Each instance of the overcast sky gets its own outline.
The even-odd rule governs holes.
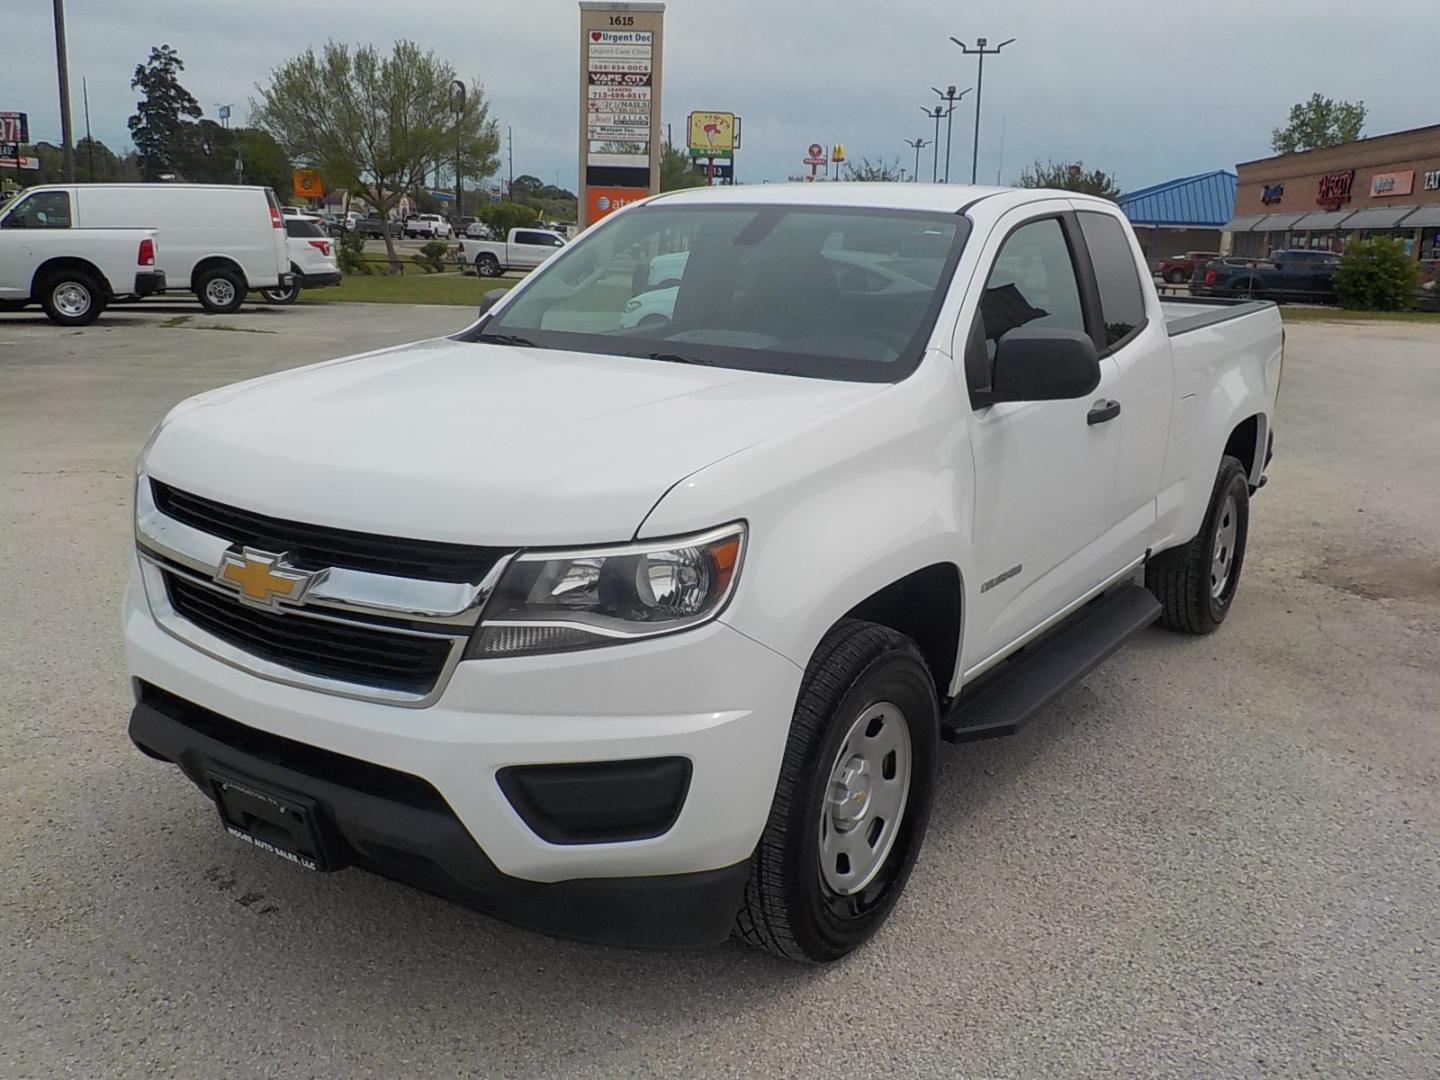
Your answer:
[[[1370,6],[1347,0],[1203,0],[963,0],[959,3],[912,0],[671,0],[667,8],[663,114],[681,141],[685,114],[694,109],[732,110],[744,118],[744,149],[736,155],[741,181],[777,179],[805,171],[800,160],[810,142],[845,143],[851,158],[914,159],[903,140],[934,133],[920,109],[936,100],[930,86],[974,86],[976,64],[947,39],[1018,40],[986,64],[979,172],[983,182],[1011,182],[1037,156],[1105,168],[1128,190],[1269,154],[1269,130],[1282,122],[1290,104],[1316,91],[1368,104],[1367,135],[1440,122],[1435,0],[1393,0]],[[171,43],[187,63],[182,81],[213,119],[217,102],[233,102],[240,121],[256,85],[284,58],[327,39],[381,44],[408,36],[452,62],[461,76],[483,82],[501,127],[514,126],[515,171],[575,187],[579,33],[574,0],[451,0],[446,4],[385,0],[348,0],[312,5],[274,0],[65,0],[76,136],[83,135],[80,77],[88,78],[93,134],[112,147],[129,147],[125,118],[135,109],[129,78],[154,43]],[[51,0],[5,0],[0,50],[0,109],[29,112],[33,138],[60,141]],[[973,95],[955,114],[952,178],[969,179]]]

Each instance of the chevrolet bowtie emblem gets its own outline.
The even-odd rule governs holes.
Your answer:
[[[246,547],[238,551],[230,550],[225,553],[214,579],[217,583],[236,590],[242,600],[258,606],[278,609],[282,602],[294,605],[301,604],[309,590],[328,575],[329,570],[307,571],[288,565],[286,554],[273,554]]]

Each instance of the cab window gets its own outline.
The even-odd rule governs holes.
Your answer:
[[[70,195],[63,191],[46,191],[32,194],[18,203],[4,219],[3,228],[71,228]]]
[[[1134,255],[1124,227],[1118,219],[1105,214],[1082,211],[1077,215],[1093,269],[1100,299],[1104,336],[1097,344],[1103,350],[1117,347],[1145,323],[1145,304]]]
[[[971,391],[989,389],[998,340],[1008,331],[1022,326],[1087,331],[1073,253],[1059,218],[1044,218],[1021,225],[1005,239],[989,274],[965,353],[966,378]]]

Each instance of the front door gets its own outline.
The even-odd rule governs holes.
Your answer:
[[[968,583],[963,666],[970,671],[1122,568],[1124,561],[1114,534],[1120,511],[1115,503],[1115,481],[1124,415],[1096,422],[1104,402],[1117,397],[1120,372],[1113,357],[1101,361],[1101,383],[1092,394],[1073,400],[1001,403],[976,409],[971,430],[974,464],[973,580]],[[1077,265],[1081,247],[1068,206],[1049,213],[1031,205],[1002,220],[992,235],[984,290],[965,342],[966,380],[972,390],[987,388],[998,339],[1008,330],[1023,326],[1089,331]]]

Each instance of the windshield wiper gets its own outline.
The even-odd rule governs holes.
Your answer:
[[[646,354],[646,358],[659,361],[675,363],[709,366],[716,366],[715,362],[697,357],[667,352],[653,352]]]
[[[507,334],[498,334],[482,333],[475,338],[476,342],[503,344],[521,347],[536,347],[534,342],[522,336]]]

